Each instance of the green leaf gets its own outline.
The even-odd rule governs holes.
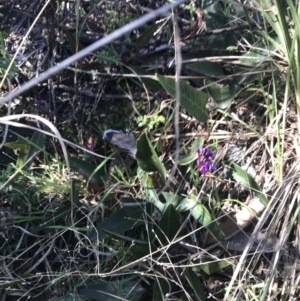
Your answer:
[[[32,231],[33,233],[37,233],[42,230],[44,230],[52,226],[55,226],[58,222],[62,220],[66,220],[66,219],[69,214],[71,210],[71,206],[70,202],[65,206],[64,206],[55,212],[53,212],[51,216],[44,219],[39,226],[35,227]]]
[[[191,211],[192,216],[202,225],[207,227],[207,228],[210,232],[216,239],[216,240],[221,242],[225,242],[223,235],[218,225],[215,221],[214,222],[211,215],[209,212],[205,207],[205,206],[197,201],[197,197],[194,195],[190,195],[189,198],[184,198],[181,202],[179,206],[177,208],[178,211]]]
[[[90,299],[102,301],[118,301],[122,300],[137,301],[140,299],[144,291],[139,279],[135,279],[131,277],[129,278],[124,278],[120,280],[114,281],[109,282],[100,280],[98,283],[87,284],[86,287],[80,290],[79,293]]]
[[[236,84],[232,83],[222,83],[214,82],[216,81],[209,79],[205,79],[204,82],[209,93],[209,94],[214,100],[217,104],[219,108],[224,109],[228,108],[231,104],[232,100],[237,96],[240,89],[240,86]]]
[[[18,167],[16,168],[21,168],[25,163],[34,153],[39,151],[43,149],[44,148],[45,140],[46,139],[45,135],[39,132],[34,132],[32,136],[31,140],[24,138],[24,141],[20,141],[5,143],[4,145],[12,149],[19,149],[19,154],[16,166]],[[28,168],[32,163],[34,159],[34,156],[26,165],[25,167]]]
[[[74,206],[74,210],[77,210],[77,208],[75,207],[79,206],[79,194],[81,190],[81,183],[80,181],[76,179],[72,179],[71,182],[71,202],[72,202]]]
[[[128,216],[133,219],[138,219],[143,215],[148,216],[152,216],[154,208],[153,209],[153,204],[149,203],[142,199],[130,198],[122,198],[121,202],[122,206],[125,210]]]
[[[210,30],[215,29],[227,27],[226,26],[230,21],[228,13],[225,8],[224,10],[224,4],[220,3],[221,2],[215,1],[205,0],[203,4],[203,10],[204,8],[206,13],[205,16],[205,20],[207,24],[206,24]]]
[[[0,57],[0,75],[4,75],[6,71],[7,70],[10,63],[10,58],[8,57],[9,58]],[[14,61],[12,65],[12,66],[8,73],[8,79],[12,79],[13,77],[19,70]],[[5,81],[5,87],[8,88],[7,83],[7,81]]]
[[[166,295],[171,293],[172,291],[172,287],[170,283],[164,278],[157,277],[153,288],[153,294],[152,301],[165,301],[166,299],[165,297]]]
[[[179,233],[178,232],[181,226],[179,216],[175,208],[172,204],[169,204],[164,212],[159,224],[159,226],[157,230],[157,235],[161,244],[166,245],[170,243]]]
[[[216,260],[215,258],[207,257],[201,257],[201,259],[196,259],[194,262],[193,271],[199,271],[199,269],[200,269],[206,273],[207,275],[211,275],[225,268],[234,264],[234,260],[229,259],[223,260]]]
[[[84,48],[82,44],[79,39],[76,39],[73,33],[70,32],[65,26],[61,26],[61,27],[65,34],[67,38],[69,43],[68,44],[70,49],[73,55],[74,54],[78,52]]]
[[[149,248],[149,242],[146,243],[148,244],[141,244],[137,242],[130,248],[130,250],[135,259],[140,259],[151,254],[151,258],[159,258],[157,257],[161,256],[161,252],[156,252],[158,253],[153,254],[157,249],[157,247],[156,246],[151,244]]]
[[[144,224],[144,220],[143,220],[140,215],[138,218],[134,219],[128,216],[127,212],[126,212],[125,208],[121,208],[113,213],[96,227],[96,230],[94,227],[89,234],[89,239],[95,239],[98,235],[98,239],[101,240],[109,236],[108,235],[108,234],[103,231],[103,229],[107,230],[107,231],[116,233],[117,234],[123,234],[127,231],[134,227],[136,227]]]
[[[20,140],[15,141],[17,142],[8,142],[3,145],[9,148],[14,150],[15,149],[24,149],[22,150],[27,151],[29,147],[29,142]]]
[[[31,143],[28,154],[28,159],[36,152],[42,150],[44,148],[45,140],[45,134],[41,133],[37,131],[37,132],[34,133],[31,140],[32,143]],[[28,164],[30,165],[29,162]]]
[[[274,51],[274,47],[271,43],[269,49],[270,50],[266,49],[266,45],[262,43],[261,43],[255,47],[258,49],[252,49],[247,52],[243,55],[241,57],[239,61],[245,63],[246,63],[249,65],[251,64],[253,67],[257,65],[258,64],[263,63],[268,57],[271,58],[270,55],[270,51]]]
[[[250,84],[262,77],[263,73],[264,73],[264,69],[260,67],[252,67],[240,65],[235,65],[234,68],[234,77],[236,82],[238,82],[238,84]]]
[[[139,165],[141,169],[147,172],[151,172],[158,171],[162,178],[165,183],[166,179],[166,170],[164,166],[160,160],[159,159],[155,151],[146,134],[147,133],[143,133],[139,138],[137,142],[137,151],[136,158]]]
[[[80,174],[88,181],[88,185],[93,189],[97,191],[99,190],[104,183],[108,180],[108,176],[107,174],[103,163],[99,166],[98,167],[85,161],[75,157],[71,157],[69,158],[70,166],[71,168],[76,171]]]
[[[152,202],[147,202],[144,200],[132,198],[122,198],[121,203],[122,201],[122,206],[125,210],[129,218],[133,220],[142,222],[143,226],[147,224],[148,231],[151,232],[153,224],[153,223],[151,219],[153,215],[154,210],[154,206]]]
[[[36,131],[28,142],[29,148],[28,147],[26,152],[24,147],[20,148],[20,151],[16,166],[19,168],[30,158],[31,158],[24,167],[29,168],[33,161],[35,157],[34,154],[39,151],[43,149],[45,141],[45,135],[37,131]]]
[[[157,82],[156,78],[155,80],[151,78],[145,77],[142,76],[145,75],[149,75],[149,71],[148,73],[142,68],[138,66],[133,66],[135,67],[131,67],[129,70],[136,72],[137,76],[145,85],[147,89],[153,93],[154,93],[158,92],[161,88],[161,85]],[[134,78],[135,81],[138,79]],[[149,43],[149,41],[146,42]],[[155,76],[152,77],[155,78]],[[140,76],[142,77],[139,77]]]
[[[173,193],[163,192],[162,191],[162,196],[166,204],[171,204],[176,207],[177,206],[179,202],[181,197],[178,195]]]
[[[209,96],[207,93],[197,90],[191,86],[185,81],[181,80],[180,83],[180,104],[188,113],[201,122],[206,122],[208,118],[208,111],[206,108]],[[157,78],[165,90],[174,98],[176,97],[175,81],[174,79],[165,77],[161,75],[157,74]]]
[[[3,145],[14,150],[18,149],[19,150],[18,157],[16,164],[17,169],[21,168],[25,163],[28,155],[29,146],[30,146],[29,142],[25,141],[23,141],[17,140],[19,141],[6,143]]]
[[[164,204],[160,201],[155,189],[154,190],[153,180],[148,174],[139,168],[138,167],[137,174],[139,179],[142,187],[144,188],[145,192],[145,196],[149,202],[153,203],[162,213],[165,207],[165,204]]]
[[[153,37],[153,35],[161,25],[157,23],[154,23],[146,28],[136,40],[136,45],[137,43],[138,48],[140,48],[144,47],[149,46],[149,42]]]
[[[102,231],[106,233],[110,238],[113,238],[117,240],[121,240],[129,242],[135,244],[148,245],[149,243],[148,241],[144,241],[134,238],[120,234],[115,233],[105,229],[102,229]]]
[[[201,61],[197,62],[193,62],[192,64],[188,64],[186,67],[186,68],[201,74],[205,75],[209,77],[213,77],[217,78],[225,76],[224,75],[223,67],[220,64],[208,61]]]
[[[232,14],[228,10],[224,9],[224,4],[219,1],[209,1],[211,0],[203,2],[203,8],[205,11],[205,17],[206,29],[211,30],[218,29],[227,27],[229,22],[231,22]],[[207,39],[206,43],[208,43],[208,48],[216,50],[216,49],[221,50],[225,49],[232,44],[236,44],[236,40],[233,32],[223,32],[217,35],[210,35]],[[226,2],[225,6],[226,5],[228,7]]]
[[[193,290],[198,300],[202,301],[206,300],[205,293],[205,291],[202,283],[196,274],[191,268],[187,268],[184,273],[184,275],[189,284]]]
[[[191,149],[189,153],[180,157],[178,162],[180,166],[181,165],[186,165],[191,163],[195,160],[197,159],[198,155],[196,151],[196,149],[202,146],[203,144],[203,139],[200,137],[193,142]]]
[[[251,176],[239,166],[235,163],[231,163],[231,167],[233,168],[233,172],[232,174],[235,180],[240,183],[243,187],[255,193],[255,194],[260,200],[263,205],[267,206],[268,202],[268,200],[266,196],[263,192],[261,188]]]

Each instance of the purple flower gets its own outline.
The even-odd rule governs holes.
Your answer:
[[[35,96],[35,100],[36,104],[43,106],[45,105],[45,100],[43,100],[41,95],[40,94],[36,94]]]
[[[209,170],[209,172],[213,172],[216,168],[216,166],[212,161],[215,155],[213,151],[206,147],[200,147],[202,148],[197,148],[196,151],[198,154],[197,165],[199,169],[199,171],[203,174],[207,173]]]

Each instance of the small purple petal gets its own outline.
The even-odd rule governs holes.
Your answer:
[[[200,168],[202,165],[202,159],[197,159],[197,166]]]
[[[207,152],[206,157],[209,158],[213,158],[215,154],[214,153],[212,150],[208,149],[207,148]]]
[[[210,172],[212,172],[216,170],[216,164],[212,164],[209,169]]]
[[[200,168],[200,172],[203,174],[207,173],[207,172],[209,169],[209,163],[207,162],[201,167]]]
[[[198,170],[203,174],[207,173],[206,172],[205,166],[203,166]]]

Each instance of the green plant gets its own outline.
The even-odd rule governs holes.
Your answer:
[[[148,130],[152,130],[154,129],[162,123],[166,122],[165,121],[165,117],[163,115],[155,114],[156,115],[146,116],[148,115],[138,116],[136,119],[136,121],[139,127],[142,127],[147,129]]]
[[[274,252],[292,255],[297,253],[295,246],[285,242],[296,241],[299,191],[298,134],[295,128],[300,126],[290,111],[297,110],[297,87],[290,84],[298,79],[298,3],[273,1],[249,2],[204,0],[199,8],[193,3],[187,3],[175,10],[176,16],[168,15],[135,31],[123,29],[127,35],[92,54],[88,51],[84,60],[74,61],[72,68],[66,68],[65,58],[70,64],[70,52],[76,54],[94,39],[106,40],[107,34],[132,20],[158,4],[149,2],[142,6],[133,2],[78,2],[73,6],[66,6],[67,15],[55,1],[45,16],[46,47],[32,49],[34,55],[28,57],[32,66],[40,66],[35,57],[44,57],[43,70],[52,65],[63,66],[57,75],[46,82],[20,65],[22,87],[30,77],[35,78],[33,90],[19,98],[16,89],[13,97],[21,115],[7,115],[6,103],[0,110],[0,122],[10,127],[0,158],[0,256],[3,264],[0,270],[0,294],[2,298],[23,297],[39,300],[80,300],[85,299],[106,300],[207,300],[208,295],[216,299],[244,300],[288,299],[292,293],[297,296],[296,279],[287,283],[283,277],[284,256],[269,256]],[[116,145],[102,139],[104,130],[130,128],[137,141],[136,150],[130,157],[125,152],[113,150]],[[18,9],[8,10],[10,20],[22,20]],[[8,59],[3,42],[0,38],[2,57]],[[245,114],[238,113],[243,104]],[[37,95],[44,101],[36,103]],[[59,46],[53,41],[64,40]],[[12,77],[12,87],[17,86]],[[290,268],[292,276],[297,271]]]
[[[0,31],[0,76],[3,76],[5,73],[10,63],[10,58],[5,48],[4,43],[4,38],[3,33],[4,32]],[[14,75],[18,72],[18,68],[14,62],[8,74],[8,79],[11,80]]]

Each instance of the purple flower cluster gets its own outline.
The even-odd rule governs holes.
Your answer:
[[[216,166],[212,161],[215,155],[213,151],[206,147],[196,148],[197,154],[198,152],[197,166],[199,169],[199,171],[203,174],[207,173],[208,171],[213,172],[216,168]]]

